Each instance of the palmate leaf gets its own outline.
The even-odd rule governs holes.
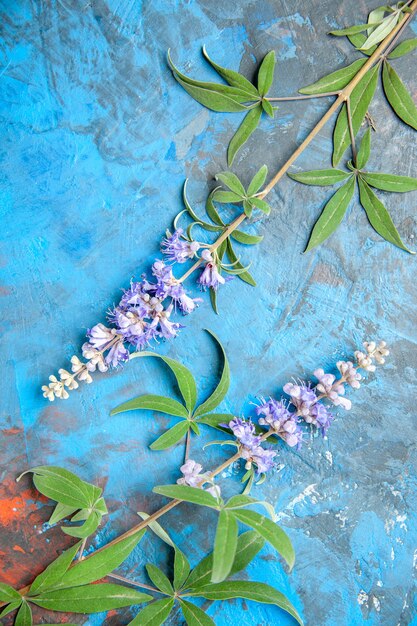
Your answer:
[[[388,59],[395,59],[403,56],[409,53],[414,50],[417,46],[417,38],[410,38],[412,39],[407,39],[403,41],[399,44],[392,50],[388,56]]]
[[[402,241],[400,236],[387,210],[371,189],[365,180],[359,178],[360,201],[373,228],[386,240],[406,251],[411,252]]]
[[[341,222],[345,214],[351,200],[353,196],[355,184],[355,180],[353,177],[341,187],[335,193],[326,204],[319,218],[315,224],[311,233],[308,244],[305,251],[308,251],[320,244],[330,236],[334,232]]]
[[[352,91],[350,98],[352,117],[352,125],[354,134],[356,135],[364,119],[371,101],[375,92],[378,76],[378,66],[369,70]],[[351,143],[350,138],[346,104],[344,104],[338,115],[334,131],[333,140],[334,144],[333,159],[333,166],[336,167],[347,148]]]
[[[203,54],[206,59],[221,76],[225,80],[232,86],[236,87],[242,90],[247,92],[252,98],[257,99],[259,98],[259,93],[255,86],[249,81],[241,74],[232,70],[222,67],[213,61],[209,56],[206,50],[205,46],[203,46]]]
[[[366,172],[362,172],[362,178],[371,186],[381,190],[395,192],[407,192],[417,190],[417,178],[382,173]]]
[[[166,621],[174,606],[174,598],[162,598],[164,599],[156,600],[148,605],[138,613],[134,619],[130,622],[128,626],[161,626]]]
[[[175,360],[150,351],[136,352],[130,357],[153,357],[160,358],[172,371],[176,379],[180,391],[185,403],[186,408],[191,412],[195,407],[197,396],[197,389],[195,380],[190,370],[182,364]]]
[[[258,126],[263,110],[262,105],[260,104],[251,109],[244,118],[230,142],[228,147],[227,156],[227,163],[230,168],[238,151],[246,142]]]
[[[357,154],[356,163],[356,167],[359,169],[363,169],[366,165],[369,159],[371,147],[371,130],[372,129],[368,128],[365,133],[361,141],[360,147]]]
[[[33,481],[38,491],[49,498],[70,507],[77,509],[88,508],[92,507],[97,499],[103,493],[101,489],[82,480],[77,476],[66,469],[55,466],[37,466],[23,473],[18,477],[17,482],[26,473],[33,473]]]
[[[209,334],[214,338],[221,350],[223,358],[223,368],[220,380],[217,386],[209,398],[199,405],[194,413],[194,417],[196,418],[212,411],[222,402],[226,395],[230,385],[230,369],[226,353],[220,341],[215,334],[208,330]]]
[[[355,61],[349,65],[325,76],[318,81],[298,90],[300,93],[309,95],[312,94],[318,94],[341,90],[349,84],[349,83],[366,61],[367,60],[363,58]]]
[[[215,626],[215,622],[199,607],[183,599],[180,599],[180,605],[188,626]]]
[[[188,420],[183,420],[175,425],[164,433],[148,447],[153,450],[163,450],[171,447],[180,441],[185,435],[189,429],[191,425]]]
[[[307,185],[322,186],[330,186],[347,179],[352,175],[348,172],[333,168],[335,169],[330,169],[314,170],[302,172],[296,174],[292,173],[287,174],[289,177],[296,181]]]
[[[180,417],[187,419],[189,414],[185,407],[177,401],[168,397],[150,394],[139,396],[118,406],[111,411],[110,415],[115,415],[119,413],[138,409],[147,410],[151,410],[170,415]]]
[[[228,576],[232,568],[235,558],[235,554],[237,546],[238,532],[238,524],[232,511],[222,510],[219,515],[216,531],[213,555],[213,568],[211,582],[221,582]]]
[[[209,493],[200,488],[185,486],[187,485],[161,485],[153,488],[153,492],[173,499],[176,499],[211,508],[218,509],[219,505],[218,501]]]
[[[389,63],[385,62],[383,66],[382,79],[384,91],[388,101],[397,116],[408,125],[417,130],[417,108],[411,96],[398,75]]]
[[[303,625],[301,618],[292,603],[281,593],[267,584],[249,581],[229,581],[221,583],[213,584],[202,587],[198,590],[192,592],[188,595],[195,597],[202,597],[211,600],[225,600],[237,598],[241,598],[267,604],[274,604],[291,615],[301,626]]]

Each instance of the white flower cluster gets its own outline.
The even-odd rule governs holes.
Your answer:
[[[376,370],[376,366],[373,361],[375,360],[376,364],[381,365],[385,363],[385,357],[389,355],[389,351],[386,347],[386,341],[381,341],[378,345],[374,342],[364,342],[364,346],[366,353],[359,351],[355,351],[355,356],[358,366],[366,371],[373,372]]]

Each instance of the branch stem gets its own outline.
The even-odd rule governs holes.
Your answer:
[[[356,168],[357,165],[357,153],[355,139],[355,135],[353,127],[351,107],[351,101],[349,95],[346,100],[346,109],[348,124],[349,131],[351,143],[351,147],[352,153],[353,163]]]
[[[319,94],[313,94],[303,95],[291,96],[281,97],[263,98],[266,100],[271,102],[288,101],[296,101],[300,100],[313,99],[339,95],[340,91],[332,91]]]

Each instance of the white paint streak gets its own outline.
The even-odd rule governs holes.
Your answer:
[[[357,597],[357,601],[359,605],[367,604],[369,598],[367,593],[363,590],[361,590],[358,595]]]

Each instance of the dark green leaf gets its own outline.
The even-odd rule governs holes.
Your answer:
[[[265,113],[271,118],[274,118],[274,109],[273,107],[269,101],[265,99],[263,99],[262,102],[262,108]]]
[[[0,602],[10,602],[14,600],[20,600],[20,602],[22,598],[18,591],[14,589],[9,585],[5,583],[0,583]]]
[[[127,558],[142,538],[145,533],[145,528],[132,535],[114,544],[103,548],[93,553],[87,558],[78,562],[66,572],[59,583],[55,587],[63,588],[80,586],[100,580],[121,565]]]
[[[150,449],[155,450],[163,450],[171,447],[180,441],[184,436],[187,432],[190,427],[190,423],[187,419],[178,423],[174,426],[168,430],[155,441],[150,445]]]
[[[224,226],[224,223],[214,205],[213,200],[213,195],[214,193],[217,189],[211,192],[208,197],[206,203],[206,211],[208,215],[214,223],[218,224],[216,225]]]
[[[167,497],[184,501],[212,508],[218,508],[218,501],[209,493],[200,488],[185,486],[187,485],[165,485],[161,486],[153,487],[153,492]]]
[[[128,626],[161,626],[166,620],[171,612],[174,605],[174,598],[164,598],[159,600],[154,601],[139,612],[134,619],[130,622]]]
[[[228,191],[216,190],[213,194],[213,200],[220,203],[240,203],[242,200],[241,196],[233,192]]]
[[[32,584],[28,595],[30,596],[36,593],[40,593],[41,591],[55,587],[61,580],[67,571],[80,548],[82,542],[77,542],[75,545],[65,551],[42,572],[37,576]]]
[[[394,111],[400,119],[413,128],[417,130],[417,108],[411,96],[398,75],[389,63],[384,62],[382,77],[384,90],[389,103]]]
[[[247,531],[239,536],[235,555],[235,559],[230,572],[230,575],[234,575],[240,571],[244,570],[255,557],[263,547],[266,540],[255,531]]]
[[[366,36],[362,33],[358,33],[356,34],[348,35],[348,38],[351,43],[359,50],[364,54],[369,57],[375,50],[377,46],[374,46],[368,50],[362,50],[361,48],[363,44],[366,40]]]
[[[33,472],[33,481],[38,491],[47,497],[68,506],[76,509],[92,507],[98,496],[101,495],[102,490],[82,480],[77,476],[66,469],[55,466],[39,466],[26,471],[21,476],[29,472]]]
[[[208,399],[198,406],[194,414],[194,418],[200,416],[213,410],[222,402],[226,395],[230,384],[230,369],[226,353],[219,339],[215,334],[208,330],[209,333],[214,339],[220,348],[223,356],[223,368],[220,380],[217,386]]]
[[[213,568],[211,582],[221,582],[229,575],[235,558],[235,554],[237,546],[238,530],[238,524],[232,512],[225,510],[220,511],[216,532],[213,555]]]
[[[227,69],[222,67],[213,61],[209,56],[206,50],[205,46],[203,46],[203,54],[207,60],[213,67],[231,86],[236,87],[242,90],[247,92],[251,99],[258,99],[259,95],[258,91],[254,85],[250,82],[241,74],[232,70]]]
[[[19,609],[16,617],[14,622],[15,626],[32,626],[33,621],[32,620],[32,612],[30,607],[27,602],[23,601]]]
[[[228,238],[227,245],[227,252],[230,262],[234,263],[234,267],[238,269],[242,269],[243,265],[238,261],[238,258],[234,251],[233,246]],[[245,271],[244,273],[239,275],[239,278],[245,282],[253,286],[256,286],[256,283],[252,276],[249,272]],[[213,409],[208,409],[211,410]]]
[[[374,193],[366,182],[360,178],[359,182],[360,200],[362,205],[373,228],[386,240],[406,251],[411,252],[402,241],[400,236],[386,208]]]
[[[96,512],[97,511],[92,511],[83,524],[79,526],[66,526],[61,528],[64,533],[70,536],[82,539],[86,538],[92,534],[96,531],[100,523],[102,518],[101,514]]]
[[[353,90],[351,94],[350,99],[352,118],[352,124],[354,135],[356,135],[364,119],[376,89],[379,66],[377,65],[366,73]],[[334,131],[333,142],[334,142],[333,161],[333,167],[337,165],[347,148],[351,144],[350,138],[346,104],[344,104],[338,115]]]
[[[156,357],[162,359],[172,371],[175,377],[186,406],[189,411],[193,410],[196,402],[197,394],[197,389],[195,380],[190,370],[178,361],[161,355],[154,352],[145,351],[135,353],[135,357]]]
[[[180,605],[188,626],[215,626],[215,623],[202,609],[195,605],[180,598]]]
[[[235,193],[240,197],[245,197],[246,193],[244,188],[242,184],[238,178],[234,173],[225,171],[220,173],[216,175],[216,179],[217,179],[224,183],[231,191]]]
[[[187,578],[190,572],[190,565],[188,560],[182,551],[175,547],[174,568],[174,582],[173,580],[175,590],[179,590]]]
[[[371,130],[372,129],[368,128],[363,136],[358,153],[357,152],[356,167],[359,169],[363,169],[366,165],[369,159],[371,147]]]
[[[22,597],[19,598],[21,599],[12,601],[4,607],[3,608],[0,612],[0,618],[1,618],[7,615],[18,608],[19,608],[22,603]]]
[[[168,595],[174,595],[174,590],[169,580],[165,574],[156,566],[152,564],[147,564],[146,568],[148,575],[152,582],[159,590]]]
[[[188,412],[184,406],[175,400],[167,397],[150,394],[137,397],[118,406],[111,411],[110,415],[114,415],[122,412],[139,409],[151,410],[179,417],[188,418]]]
[[[353,196],[355,184],[355,180],[353,177],[340,188],[339,188],[326,204],[319,218],[315,224],[305,251],[308,251],[320,244],[330,236],[334,232],[341,222],[345,214],[351,200]]]
[[[197,591],[190,593],[191,596],[198,597],[203,597],[210,600],[226,600],[236,598],[242,598],[268,604],[273,604],[287,612],[302,626],[302,621],[295,608],[284,595],[272,587],[263,583],[248,581],[229,581],[216,584],[211,584],[201,588]]]
[[[35,598],[31,598],[31,602],[41,607],[49,610],[79,613],[92,613],[106,611],[147,602],[153,600],[152,596],[137,591],[121,585],[101,583],[99,584],[87,585],[78,587],[61,589],[52,591],[46,591]]]
[[[246,115],[230,142],[228,147],[227,158],[228,165],[230,168],[238,151],[246,142],[258,126],[262,113],[262,106],[258,105],[249,111]]]
[[[231,237],[240,243],[247,245],[255,245],[259,243],[263,240],[263,236],[252,235],[245,232],[238,230],[236,230],[231,233]]]
[[[234,514],[237,519],[243,523],[249,526],[259,533],[262,537],[272,545],[285,560],[291,570],[295,561],[295,555],[293,547],[289,538],[283,530],[275,523],[266,517],[259,514],[253,511],[247,510],[235,510]]]
[[[275,53],[272,49],[264,58],[260,66],[258,73],[258,91],[261,96],[266,96],[272,84],[274,75],[275,64],[276,60],[275,57]]]
[[[405,55],[414,50],[417,46],[417,38],[410,38],[412,39],[407,39],[403,41],[393,49],[391,53],[388,56],[389,59],[393,59],[401,57]]]
[[[298,90],[300,93],[309,95],[312,94],[318,94],[341,90],[346,87],[366,61],[367,60],[363,58],[355,61],[351,64],[327,75],[316,82]]]
[[[249,197],[257,193],[264,184],[267,176],[268,170],[267,166],[263,165],[254,176],[251,181],[248,188],[247,193]]]
[[[362,174],[362,176],[370,186],[386,191],[397,192],[407,192],[417,190],[417,178],[381,173],[366,172]]]
[[[308,185],[324,186],[333,185],[346,179],[352,174],[338,169],[323,169],[321,170],[314,170],[302,172],[297,174],[289,173],[288,176],[298,182]]]

